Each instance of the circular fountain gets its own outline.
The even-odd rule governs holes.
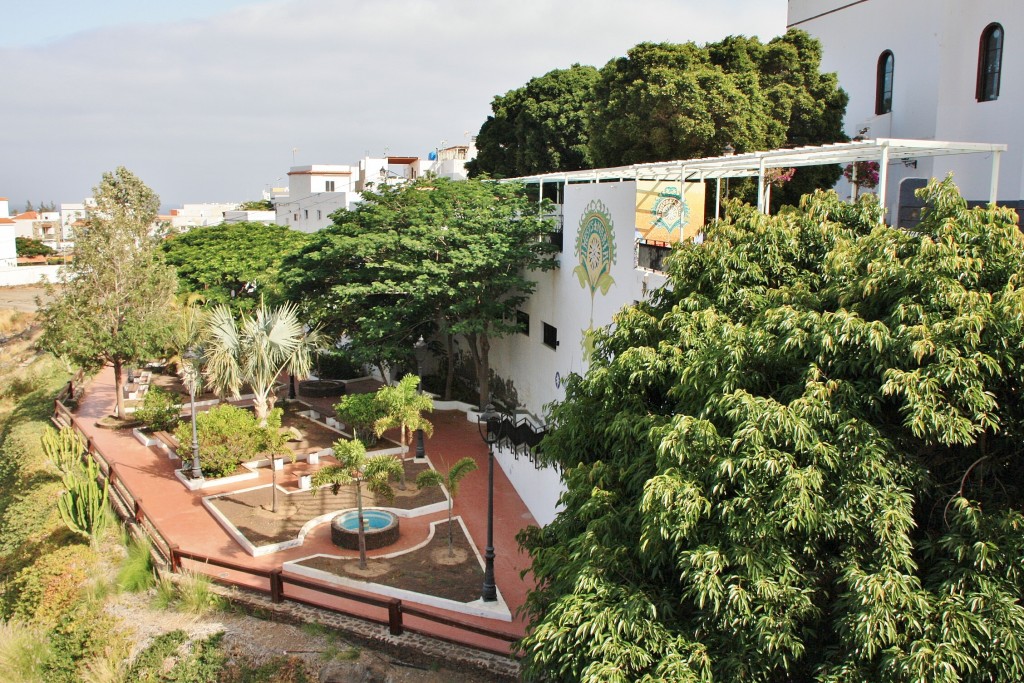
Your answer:
[[[365,541],[367,550],[377,549],[393,544],[399,538],[399,518],[393,513],[378,509],[369,509],[363,511]],[[331,523],[331,535],[333,543],[344,549],[353,550],[358,550],[358,511],[351,510],[335,516]]]

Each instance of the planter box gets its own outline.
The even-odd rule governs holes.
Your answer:
[[[318,465],[320,458],[320,453],[318,452],[308,453],[307,460],[308,465]]]
[[[310,490],[311,486],[312,475],[301,475],[298,479],[298,486],[299,490]]]

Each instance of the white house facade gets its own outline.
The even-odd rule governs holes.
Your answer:
[[[277,223],[304,232],[315,232],[331,224],[330,215],[340,209],[351,210],[360,201],[362,192],[370,186],[408,182],[428,173],[455,179],[466,179],[465,165],[475,152],[471,146],[460,145],[432,152],[427,158],[404,156],[367,157],[352,165],[315,164],[291,167],[288,174],[289,182],[287,196],[275,196],[274,203]]]
[[[999,162],[998,202],[1019,209],[1024,195],[1024,128],[1018,121],[1024,102],[1024,3],[1016,0],[788,0],[788,27],[805,30],[823,43],[822,70],[837,72],[840,84],[850,96],[844,127],[850,136],[1003,143],[1008,147]],[[887,194],[894,199],[887,220],[897,224],[914,223],[919,207],[911,192],[932,177],[942,178],[950,171],[966,200],[979,203],[988,202],[990,158],[969,156],[893,159],[889,161]]]
[[[15,236],[15,224],[9,215],[9,200],[5,197],[0,197],[0,270],[8,270],[17,267],[17,253]]]

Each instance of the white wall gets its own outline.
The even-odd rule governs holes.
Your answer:
[[[559,267],[551,271],[532,274],[538,288],[522,309],[530,318],[529,335],[515,334],[492,341],[491,367],[501,378],[512,381],[520,403],[525,410],[543,420],[547,403],[565,399],[565,379],[572,373],[583,374],[589,365],[583,343],[586,329],[611,325],[614,314],[624,306],[644,298],[646,293],[665,285],[665,275],[635,268],[636,183],[630,182],[571,185],[565,189],[563,206],[564,235]],[[589,286],[583,287],[574,271],[581,262],[575,248],[582,220],[589,208],[597,206],[611,217],[614,243],[614,262],[610,272],[613,282],[605,295],[598,288],[591,297]],[[564,488],[558,473],[551,469],[538,469],[523,455],[517,462],[509,452],[497,453],[498,461],[537,520],[543,525],[554,518],[556,501]],[[559,345],[553,349],[543,343],[543,326],[545,322],[557,327]]]
[[[62,266],[55,265],[41,266],[23,266],[4,269],[0,264],[0,286],[18,286],[40,284],[45,276],[49,282],[57,282],[59,278],[59,271]],[[1,235],[3,226],[0,226]]]
[[[867,137],[915,138],[969,142],[1006,143],[1008,147],[1001,160],[999,200],[1018,201],[1024,196],[1024,127],[1016,123],[1024,100],[1021,76],[1024,70],[1024,4],[1017,0],[909,0],[888,3],[877,0],[853,4],[837,0],[789,0],[789,25],[807,31],[823,43],[822,69],[838,73],[840,84],[850,96],[845,123],[846,132],[853,137],[864,127],[870,127]],[[974,156],[918,159],[916,170],[895,159],[890,164],[889,196],[896,198],[900,181],[908,177],[944,177],[950,170],[966,199],[981,201],[988,200],[991,157]],[[1001,23],[1005,32],[1001,90],[998,100],[980,103],[975,99],[980,35],[991,22]],[[874,115],[878,57],[886,49],[894,55],[892,113],[879,116]]]
[[[11,269],[16,267],[17,263],[17,258],[15,226],[13,223],[7,222],[9,218],[9,204],[7,198],[0,198],[0,217],[4,222],[0,223],[0,270]]]

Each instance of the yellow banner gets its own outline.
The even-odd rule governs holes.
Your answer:
[[[635,221],[636,237],[650,242],[676,243],[683,239],[692,239],[703,227],[705,197],[705,186],[703,182],[685,183],[683,194],[680,196],[680,182],[668,180],[653,181],[647,180],[637,180],[636,214]]]

